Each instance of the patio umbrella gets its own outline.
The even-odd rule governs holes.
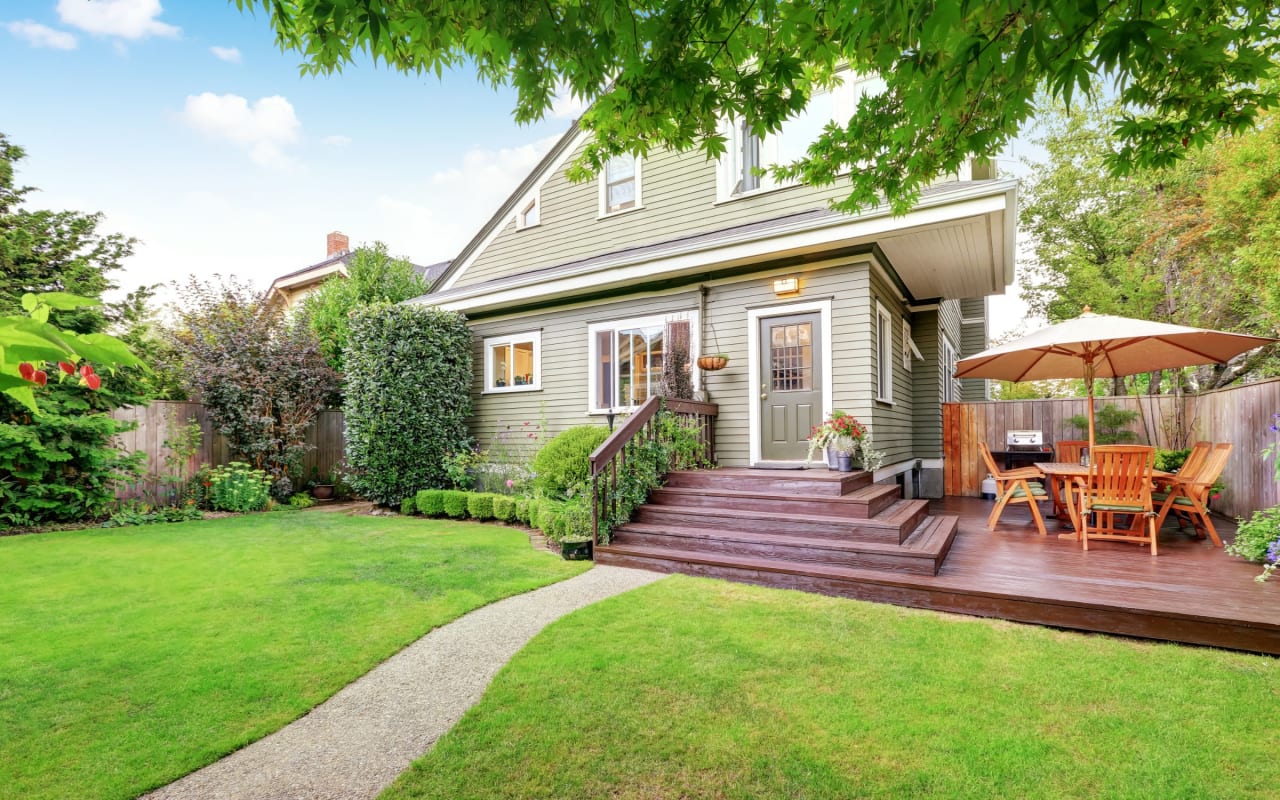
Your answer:
[[[1087,389],[1090,448],[1094,446],[1094,378],[1107,378],[1182,367],[1224,362],[1243,352],[1278,341],[1276,339],[1113,316],[1093,314],[1087,306],[1080,317],[1045,327],[1017,340],[1000,345],[959,361],[956,370],[956,378],[984,378],[1015,381],[1073,378],[1084,378]]]

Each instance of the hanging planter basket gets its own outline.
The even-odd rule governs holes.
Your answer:
[[[719,355],[712,355],[710,356],[700,356],[697,360],[697,364],[700,369],[707,371],[716,371],[726,367],[729,360],[727,356]]]

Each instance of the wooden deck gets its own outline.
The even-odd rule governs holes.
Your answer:
[[[960,518],[956,533],[936,575],[910,571],[771,561],[767,556],[730,558],[724,553],[687,553],[685,559],[662,562],[624,553],[601,552],[600,562],[679,572],[908,606],[1087,631],[1164,640],[1280,655],[1280,581],[1259,585],[1253,579],[1261,570],[1167,524],[1161,536],[1159,556],[1152,558],[1146,548],[1126,543],[1097,542],[1085,553],[1075,540],[1058,539],[1054,534],[1067,528],[1049,521],[1050,536],[1038,536],[1025,509],[1009,509],[994,532],[984,528],[991,503],[977,499],[955,497],[931,502],[928,513],[935,519]],[[1218,530],[1228,542],[1234,534],[1234,523],[1219,519]]]

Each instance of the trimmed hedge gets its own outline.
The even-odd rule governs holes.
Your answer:
[[[406,497],[401,503],[401,514],[406,515],[412,515],[417,512],[417,508],[415,500],[413,497]]]
[[[472,493],[459,490],[447,490],[443,492],[443,508],[446,515],[451,518],[456,519],[464,519],[467,515],[469,497]]]
[[[416,501],[418,511],[424,515],[432,517],[440,517],[445,514],[444,503],[445,490],[435,489],[430,489],[417,492]]]
[[[590,477],[589,456],[609,437],[609,432],[605,427],[596,425],[582,425],[566,429],[555,437],[536,454],[531,467],[536,476],[533,483],[547,496],[562,497],[588,484]]]
[[[483,521],[493,519],[494,515],[494,495],[486,493],[472,493],[468,495],[467,506],[467,511],[469,516],[474,519]]]
[[[353,491],[382,505],[397,505],[423,487],[442,487],[450,485],[443,465],[446,454],[463,449],[467,440],[466,420],[472,409],[472,335],[462,315],[420,305],[376,304],[356,309],[351,315],[349,339],[344,356],[346,384],[345,391],[346,457]]]
[[[515,519],[521,523],[526,525],[530,523],[531,507],[530,501],[526,498],[520,498],[516,500],[515,509]]]
[[[512,497],[501,495],[495,495],[493,498],[493,515],[498,521],[509,522],[514,520],[516,516],[517,501]]]

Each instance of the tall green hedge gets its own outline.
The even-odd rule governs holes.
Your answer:
[[[346,459],[351,471],[350,485],[356,492],[375,502],[394,506],[421,489],[450,485],[443,466],[446,454],[462,450],[467,439],[466,420],[471,411],[472,336],[462,315],[419,305],[376,304],[353,311],[345,362]]]

